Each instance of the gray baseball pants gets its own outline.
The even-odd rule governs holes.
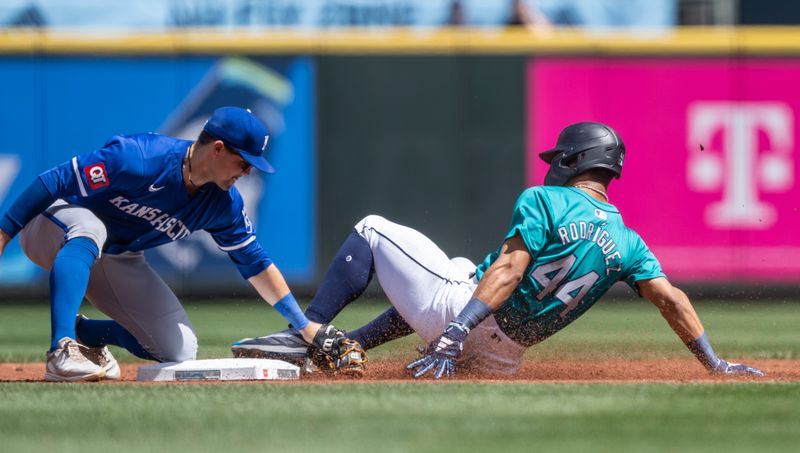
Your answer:
[[[197,348],[197,338],[186,312],[173,292],[146,262],[143,252],[115,255],[101,254],[92,267],[85,296],[88,301],[106,315],[117,322],[135,337],[142,347],[159,360],[166,362],[192,360],[196,358]],[[77,237],[89,237],[102,250],[107,236],[105,226],[90,210],[58,200],[42,214],[34,218],[20,233],[20,245],[30,260],[49,272],[57,254],[67,240]]]

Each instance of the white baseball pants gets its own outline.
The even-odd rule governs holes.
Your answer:
[[[444,330],[447,324],[457,316],[470,299],[477,285],[474,275],[475,265],[466,258],[449,259],[430,239],[413,229],[393,223],[380,216],[370,215],[361,220],[355,227],[356,232],[366,239],[372,250],[377,279],[392,304],[414,330],[428,343],[437,338]],[[502,374],[513,374],[519,369],[525,348],[508,338],[498,327],[494,317],[490,316],[469,333],[459,363],[459,367],[487,373]]]

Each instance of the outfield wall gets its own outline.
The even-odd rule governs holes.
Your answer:
[[[612,186],[612,199],[660,257],[668,274],[682,282],[791,284],[800,278],[800,266],[786,258],[798,250],[796,185],[800,60],[800,31],[792,28],[686,29],[671,33],[636,37],[614,33],[593,35],[562,31],[536,36],[523,31],[437,30],[348,31],[311,33],[193,32],[95,36],[31,31],[0,35],[0,94],[7,107],[0,114],[0,207],[3,211],[37,173],[77,153],[99,146],[110,134],[155,131],[191,138],[214,106],[234,103],[253,107],[274,130],[269,153],[280,171],[273,176],[258,175],[241,181],[260,239],[294,286],[312,289],[352,224],[368,213],[377,213],[424,231],[448,253],[478,260],[501,242],[515,197],[526,185],[541,182],[543,170],[534,153],[551,146],[563,124],[584,119],[607,121],[619,130],[630,150],[623,179]],[[192,241],[149,253],[149,259],[180,293],[245,291],[247,287],[204,234],[196,234]],[[40,288],[46,280],[22,255],[15,243],[0,261],[0,284],[7,288]]]

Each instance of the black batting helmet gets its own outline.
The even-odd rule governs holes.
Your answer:
[[[556,145],[553,149],[540,153],[540,158],[551,165],[545,177],[545,185],[558,186],[564,186],[571,177],[593,168],[604,168],[613,172],[618,179],[621,174],[625,152],[625,146],[621,139],[613,129],[605,124],[594,122],[580,122],[568,126],[561,131]]]

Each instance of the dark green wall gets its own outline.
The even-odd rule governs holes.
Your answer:
[[[800,24],[800,3],[795,0],[739,0],[739,19],[738,23],[744,25],[795,25]]]
[[[524,57],[444,56],[340,57],[320,57],[318,69],[318,109],[320,272],[324,270],[343,239],[359,219],[368,214],[378,214],[421,231],[432,239],[450,256],[465,256],[477,260],[499,245],[509,222],[512,206],[524,185]]]

